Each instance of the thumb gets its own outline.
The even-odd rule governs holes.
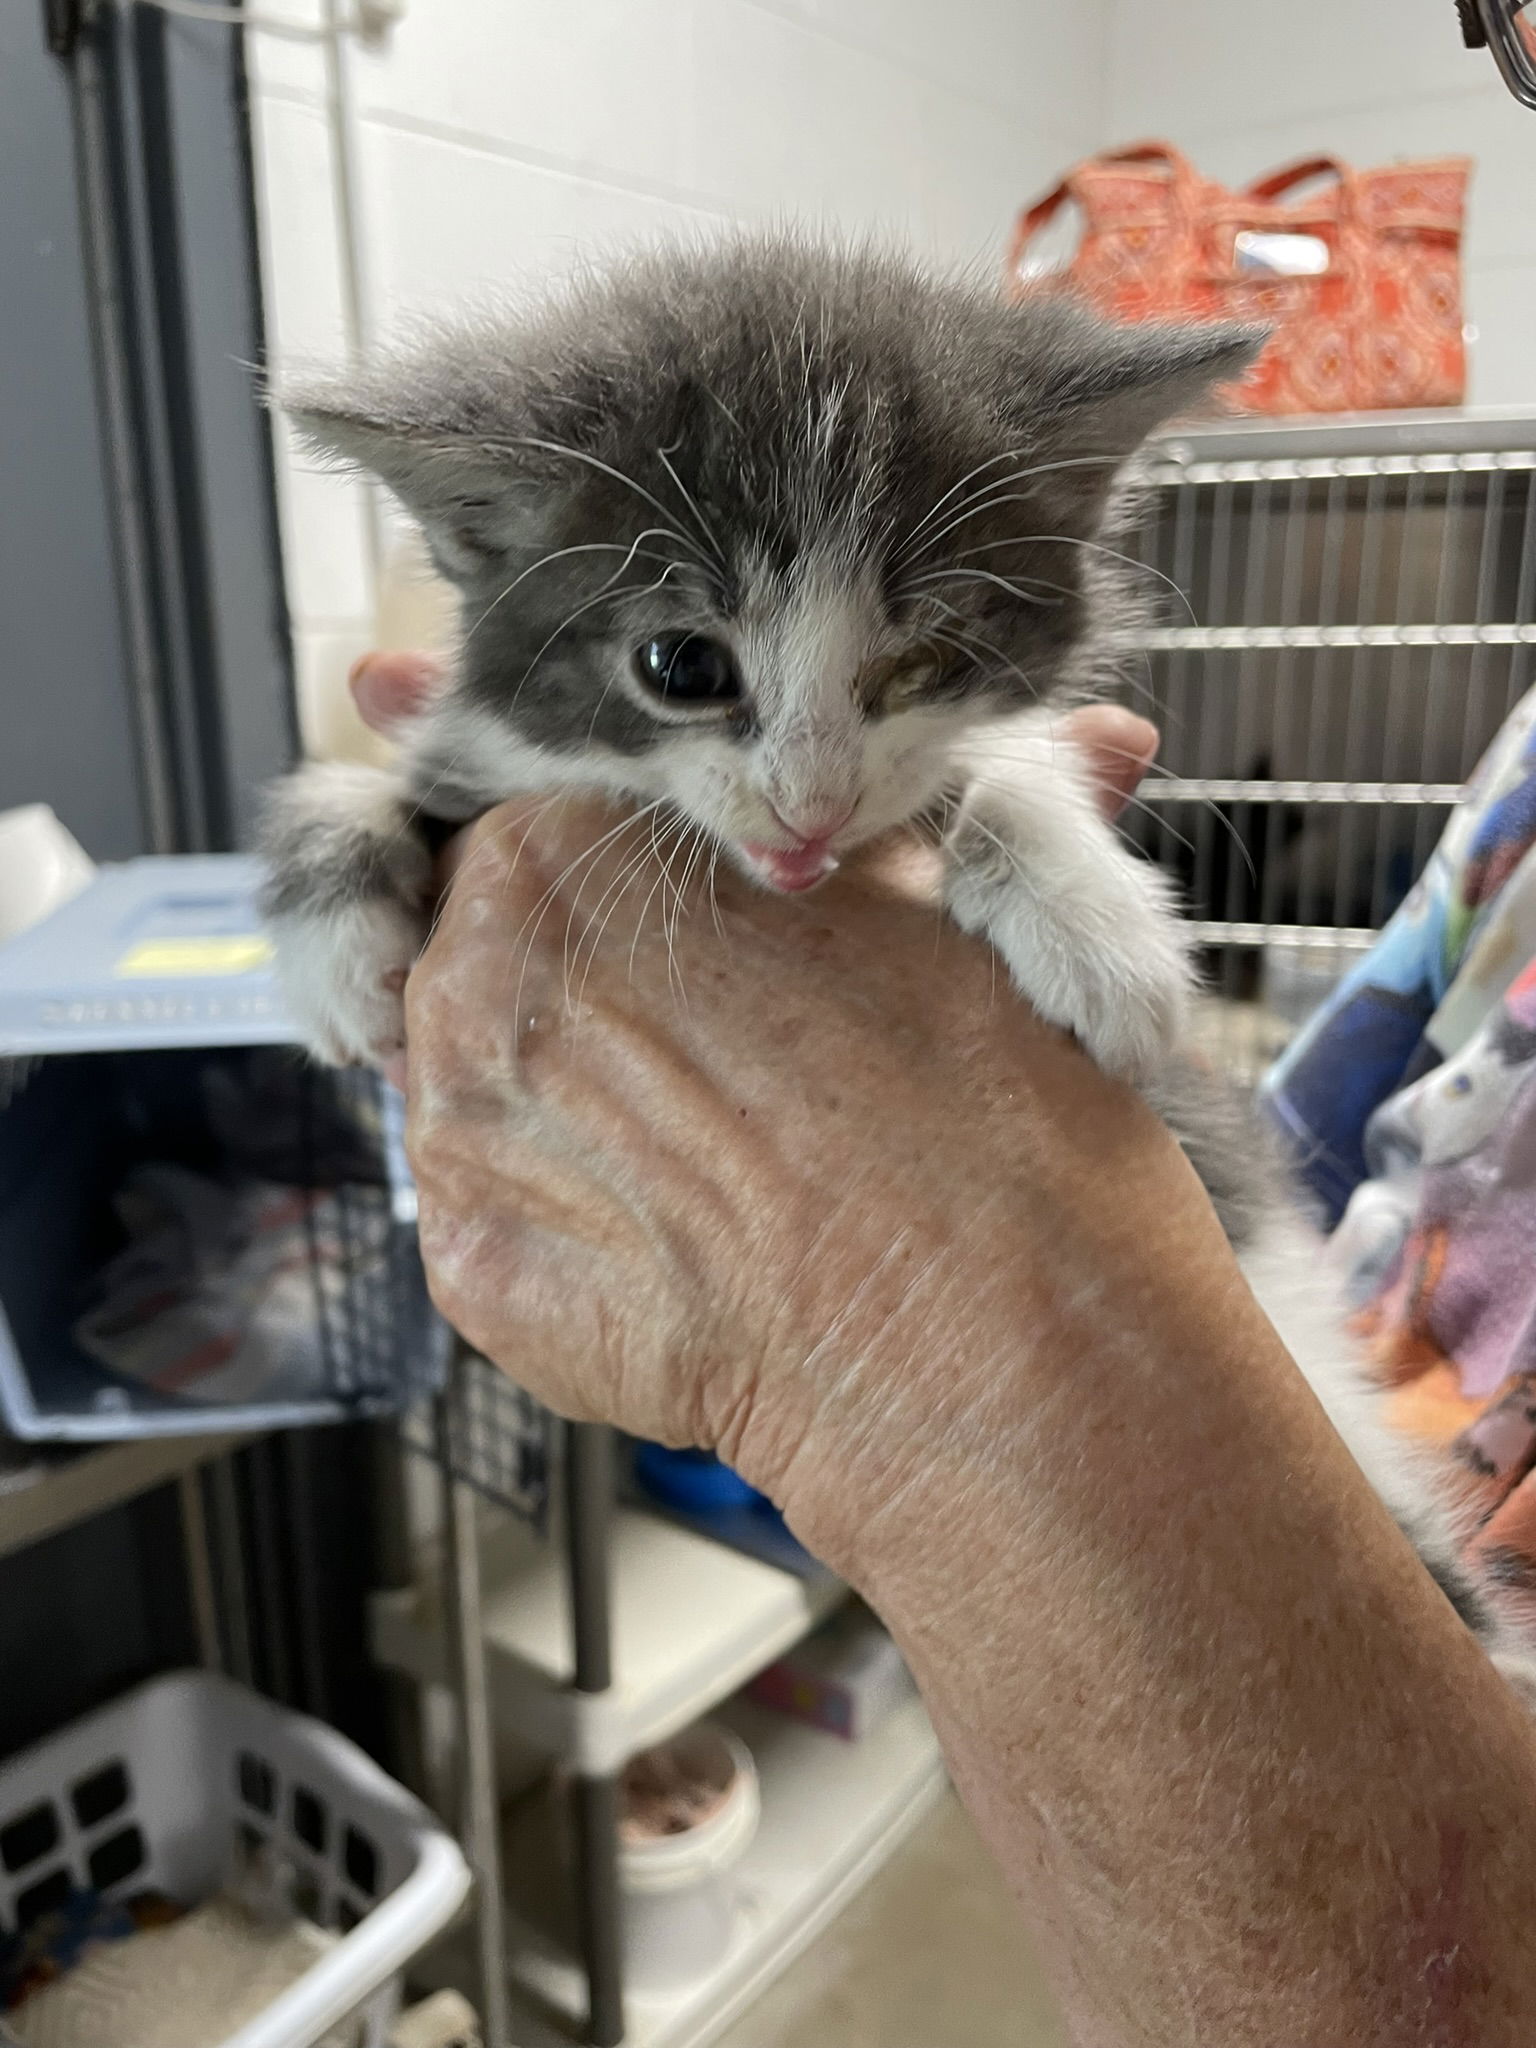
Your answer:
[[[351,670],[347,681],[362,720],[373,730],[387,736],[395,726],[419,713],[444,681],[442,663],[423,653],[372,651],[361,656]]]
[[[1152,722],[1117,705],[1093,705],[1074,711],[1064,723],[1064,731],[1083,754],[1104,815],[1113,821],[1129,801],[1157,754],[1161,735]]]

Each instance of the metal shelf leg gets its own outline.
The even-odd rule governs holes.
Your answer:
[[[476,1881],[475,1904],[482,2018],[486,2048],[512,2048],[499,1831],[500,1819],[494,1744],[484,1646],[475,1491],[453,1474],[450,1404],[454,1398],[452,1386],[437,1398],[436,1428],[445,1491],[447,1587],[451,1650],[458,1684],[461,1835]]]
[[[576,1690],[587,1694],[605,1691],[612,1683],[609,1572],[609,1545],[614,1488],[612,1431],[600,1425],[571,1424],[565,1434],[565,1518]],[[571,1787],[578,1935],[588,1983],[587,2040],[596,2048],[616,2048],[625,2036],[618,1857],[618,1783],[614,1775],[576,1776]]]

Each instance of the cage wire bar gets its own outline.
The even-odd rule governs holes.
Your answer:
[[[461,1348],[439,1399],[413,1408],[402,1418],[401,1431],[408,1448],[437,1462],[447,1474],[499,1508],[545,1532],[550,1505],[552,1460],[555,1454],[556,1421],[548,1409],[485,1358]]]
[[[1136,634],[1119,694],[1163,727],[1159,770],[1143,785],[1126,830],[1180,885],[1207,972],[1204,1024],[1213,1050],[1247,1078],[1257,1075],[1389,918],[1422,868],[1480,756],[1531,681],[1536,653],[1536,419],[1525,415],[1420,415],[1332,424],[1230,426],[1185,434],[1152,450],[1143,517],[1124,546],[1144,569],[1162,621]]]

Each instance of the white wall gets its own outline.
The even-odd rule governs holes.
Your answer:
[[[1209,175],[1240,184],[1303,155],[1329,150],[1363,166],[1402,156],[1471,155],[1476,159],[1466,250],[1468,318],[1479,329],[1471,360],[1470,403],[1520,406],[1536,400],[1536,114],[1521,109],[1507,93],[1488,53],[1463,50],[1452,0],[1287,0],[1283,7],[1257,0],[1178,0],[1156,7],[1139,0],[1110,0],[1105,139],[1127,142],[1151,135],[1176,141]]]
[[[367,327],[374,333],[488,292],[514,293],[606,244],[667,229],[786,217],[892,232],[944,257],[999,265],[1013,211],[1101,137],[1105,0],[408,0],[403,21],[375,51],[347,48]],[[276,366],[341,354],[346,333],[330,90],[321,47],[252,35],[270,325]],[[357,746],[340,684],[349,661],[380,634],[360,491],[309,469],[285,445],[281,484],[286,553],[307,736],[324,752]],[[381,629],[400,642],[424,627],[388,577],[397,615]]]

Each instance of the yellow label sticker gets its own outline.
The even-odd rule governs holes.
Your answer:
[[[185,976],[223,976],[247,973],[267,964],[274,952],[270,940],[259,934],[242,935],[152,939],[143,941],[119,959],[114,971],[118,978],[175,978]]]

